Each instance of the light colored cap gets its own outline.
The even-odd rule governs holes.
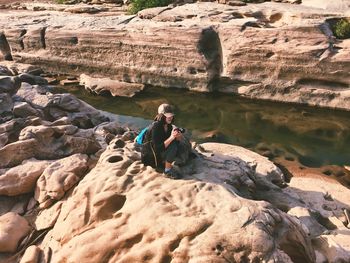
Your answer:
[[[175,115],[173,109],[173,107],[171,105],[167,104],[163,103],[165,104],[161,104],[158,108],[158,114],[162,114],[166,116],[167,117],[173,117]]]

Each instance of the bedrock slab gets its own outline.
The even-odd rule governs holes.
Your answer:
[[[123,82],[149,84],[164,87],[174,87],[206,92],[216,90],[239,94],[246,97],[299,103],[336,108],[350,109],[350,74],[350,39],[341,40],[334,37],[330,27],[338,19],[349,16],[344,9],[336,8],[329,10],[302,5],[266,2],[261,4],[250,4],[243,6],[232,6],[214,3],[199,2],[173,7],[149,9],[141,12],[137,15],[111,15],[107,12],[103,12],[98,15],[70,14],[67,21],[67,13],[56,11],[39,11],[35,13],[41,19],[36,19],[32,11],[18,11],[8,10],[0,17],[0,30],[11,49],[11,55],[18,61],[40,65],[54,71],[79,74],[84,73],[94,77],[108,77],[114,80]]]

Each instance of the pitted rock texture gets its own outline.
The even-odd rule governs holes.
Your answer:
[[[218,262],[237,261],[273,260],[284,262],[299,260],[306,262],[313,262],[315,257],[308,239],[297,220],[282,213],[265,202],[256,202],[239,197],[239,190],[224,181],[229,180],[237,180],[238,185],[253,185],[254,172],[244,161],[228,157],[199,159],[189,168],[191,172],[185,175],[187,180],[174,181],[141,164],[132,143],[128,142],[121,149],[117,139],[112,141],[100,158],[95,168],[84,177],[71,196],[63,205],[55,225],[45,238],[42,245],[43,249],[49,247],[53,249],[52,259],[56,262],[70,261],[99,262],[104,260],[108,262],[149,262],[169,260],[176,262],[214,261]],[[302,249],[290,249],[293,245]]]
[[[316,0],[301,5],[269,2],[239,6],[234,6],[204,2],[143,10],[136,16],[121,14],[117,16],[111,16],[106,13],[98,16],[70,14],[68,22],[65,13],[45,11],[41,13],[40,20],[34,20],[31,11],[22,12],[8,11],[0,18],[0,29],[11,47],[12,54],[18,61],[42,65],[54,71],[84,73],[96,77],[111,77],[115,80],[123,82],[149,84],[165,87],[174,87],[207,92],[217,90],[254,98],[292,102],[336,108],[350,109],[349,98],[350,69],[349,40],[335,39],[328,21],[349,16],[342,0],[334,1],[323,9],[312,7],[319,4]]]

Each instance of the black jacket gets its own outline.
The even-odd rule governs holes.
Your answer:
[[[164,141],[170,137],[172,130],[172,125],[167,123],[167,132],[164,131],[164,123],[160,121],[155,121],[150,127],[146,133],[144,141],[142,145],[141,156],[142,161],[145,165],[149,165],[155,168],[157,167],[160,168],[164,166],[164,161],[162,158],[162,154],[165,150]]]

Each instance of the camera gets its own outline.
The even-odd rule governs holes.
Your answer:
[[[178,131],[182,133],[185,133],[185,130],[186,129],[177,127],[173,130]]]

